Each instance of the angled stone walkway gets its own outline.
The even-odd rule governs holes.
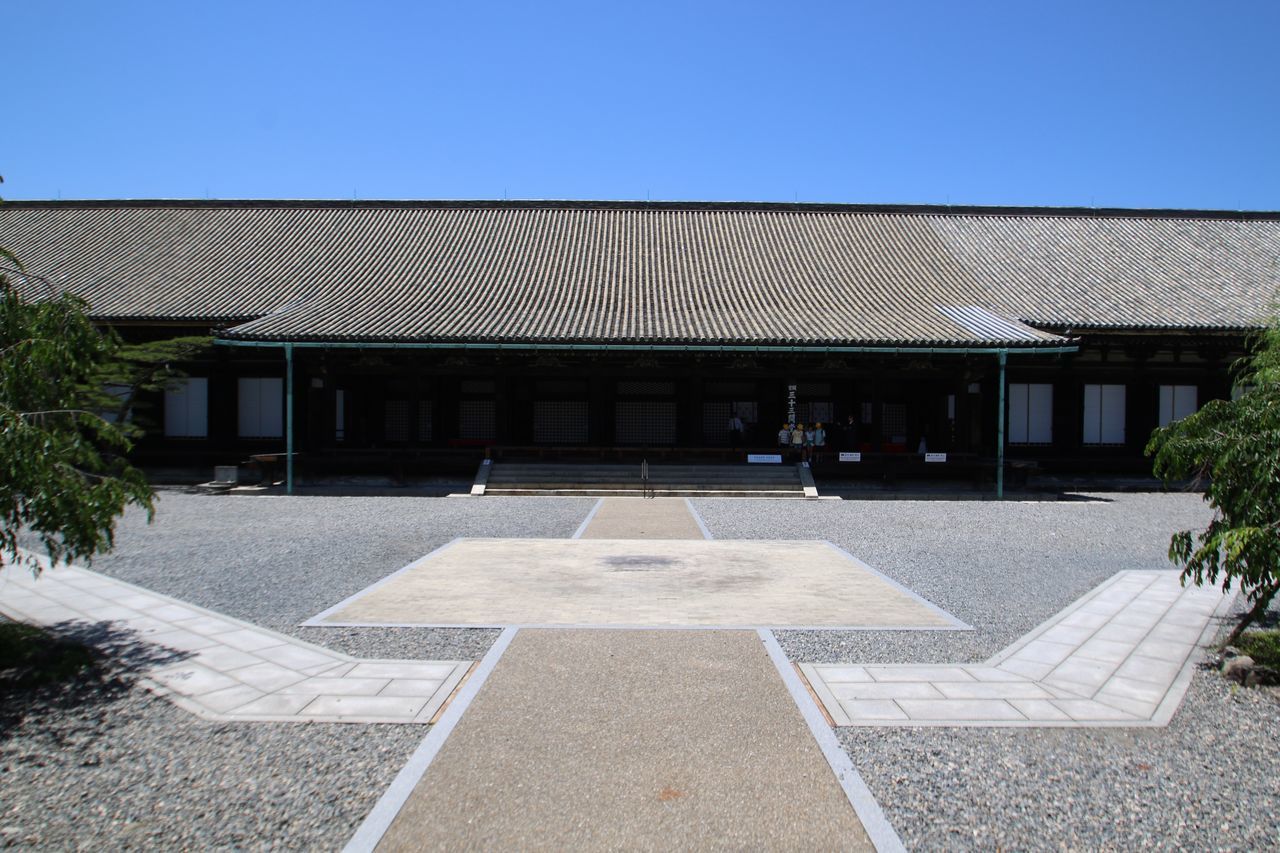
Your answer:
[[[1233,599],[1212,587],[1181,587],[1176,571],[1127,571],[1121,572],[983,665],[865,665],[801,664],[801,668],[837,726],[1162,726],[1168,723],[1186,691],[1200,647],[1213,637],[1215,615],[1222,615]]]
[[[428,723],[464,675],[471,662],[443,661],[360,660],[81,568],[65,565],[35,578],[26,569],[9,566],[0,569],[0,611],[8,617],[46,626],[71,621],[112,624],[153,645],[174,651],[173,660],[147,672],[148,685],[185,709],[209,719],[255,721],[385,723]]]

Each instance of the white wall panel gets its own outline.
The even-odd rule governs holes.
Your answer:
[[[1085,385],[1084,397],[1083,438],[1084,444],[1123,444],[1125,440],[1125,386],[1116,384],[1098,385]]]
[[[1102,444],[1123,444],[1125,440],[1125,385],[1102,385]]]
[[[1196,385],[1161,385],[1159,396],[1159,426],[1163,427],[1174,421],[1179,420],[1195,412],[1198,408],[1198,390]]]
[[[1053,385],[1046,383],[1038,383],[1029,385],[1028,414],[1028,442],[1033,443],[1051,444],[1053,440]]]
[[[1008,427],[1008,441],[1012,444],[1023,444],[1028,443],[1028,409],[1029,385],[1022,383],[1010,383],[1007,390],[1009,422]]]
[[[238,435],[243,438],[277,438],[283,436],[283,378],[242,377],[238,381]]]
[[[190,377],[176,381],[165,390],[165,436],[170,437],[201,438],[207,437],[207,412],[208,380],[202,377]]]
[[[1047,383],[1010,383],[1007,392],[1009,423],[1008,440],[1010,444],[1052,444],[1052,424],[1053,386]]]

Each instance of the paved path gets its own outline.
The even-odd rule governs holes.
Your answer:
[[[860,821],[754,631],[612,631],[521,629],[382,837],[378,850],[528,849],[873,849]]]
[[[818,541],[711,541],[699,539],[459,539],[305,622],[311,626],[438,626],[795,627],[958,630],[968,626],[829,543]],[[653,503],[634,499],[637,508]]]
[[[575,538],[594,539],[711,539],[688,499],[680,498],[603,498],[596,505]]]
[[[983,665],[849,665],[803,664],[801,668],[838,726],[923,725],[1014,726],[1165,726],[1175,712],[1188,686],[1200,646],[1210,641],[1216,624],[1211,617],[1221,615],[1232,599],[1213,587],[1180,587],[1177,571],[1126,571],[1118,574]]]
[[[109,622],[147,642],[174,651],[173,658],[147,673],[151,686],[189,711],[211,719],[299,722],[427,723],[464,675],[471,663],[454,661],[360,660],[81,568],[63,566],[33,579],[29,571],[12,566],[0,569],[0,611],[12,618],[46,626],[69,621]]]

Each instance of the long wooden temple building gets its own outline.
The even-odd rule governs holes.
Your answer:
[[[1280,273],[1280,214],[1251,212],[727,203],[552,202],[68,201],[6,203],[0,210],[0,239],[35,277],[88,299],[94,317],[134,340],[208,332],[218,345],[156,404],[155,427],[136,448],[142,463],[233,464],[253,453],[293,450],[302,472],[416,472],[471,465],[485,453],[628,452],[725,458],[775,445],[784,421],[825,422],[831,447],[859,453],[862,464],[928,450],[961,459],[1032,462],[1048,470],[1143,471],[1143,447],[1152,429],[1233,391],[1230,366],[1245,351],[1247,335],[1271,317]]]

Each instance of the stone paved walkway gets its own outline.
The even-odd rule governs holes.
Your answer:
[[[650,499],[625,497],[621,498],[602,498],[596,505],[575,538],[588,539],[637,539],[694,540],[710,538],[687,498],[656,498]]]
[[[174,651],[173,660],[146,673],[151,686],[183,708],[210,719],[300,722],[427,723],[464,675],[471,662],[357,659],[78,567],[63,566],[33,578],[28,570],[10,566],[0,569],[0,613],[42,626],[71,621],[95,623],[109,622],[151,644]]]
[[[823,849],[900,851],[901,843],[767,630],[609,630],[509,627],[347,846],[346,852],[440,849]],[[713,543],[688,501],[611,499],[598,502],[570,544],[581,547],[626,545],[631,556],[622,567],[658,569]],[[724,550],[677,586],[680,597],[741,604],[730,588],[707,587],[708,577],[749,560],[749,553]],[[559,570],[546,584],[581,608],[582,591],[564,585],[564,552],[532,561]],[[786,549],[809,546],[834,551],[821,543],[784,543]],[[520,542],[518,553],[553,543]],[[666,559],[657,559],[657,546],[671,546]],[[511,573],[513,554],[499,563]],[[696,624],[683,611],[678,622]]]
[[[383,833],[370,833],[366,843],[352,843],[347,850],[543,850],[774,849],[871,850],[874,846],[755,631],[613,631],[522,628]]]
[[[1232,598],[1211,587],[1181,587],[1176,571],[1126,571],[1118,574],[983,665],[865,665],[801,664],[801,668],[837,726],[932,725],[961,726],[1163,726],[1171,719],[1185,693],[1200,646],[1209,641],[1216,626],[1213,617],[1227,609]]]

